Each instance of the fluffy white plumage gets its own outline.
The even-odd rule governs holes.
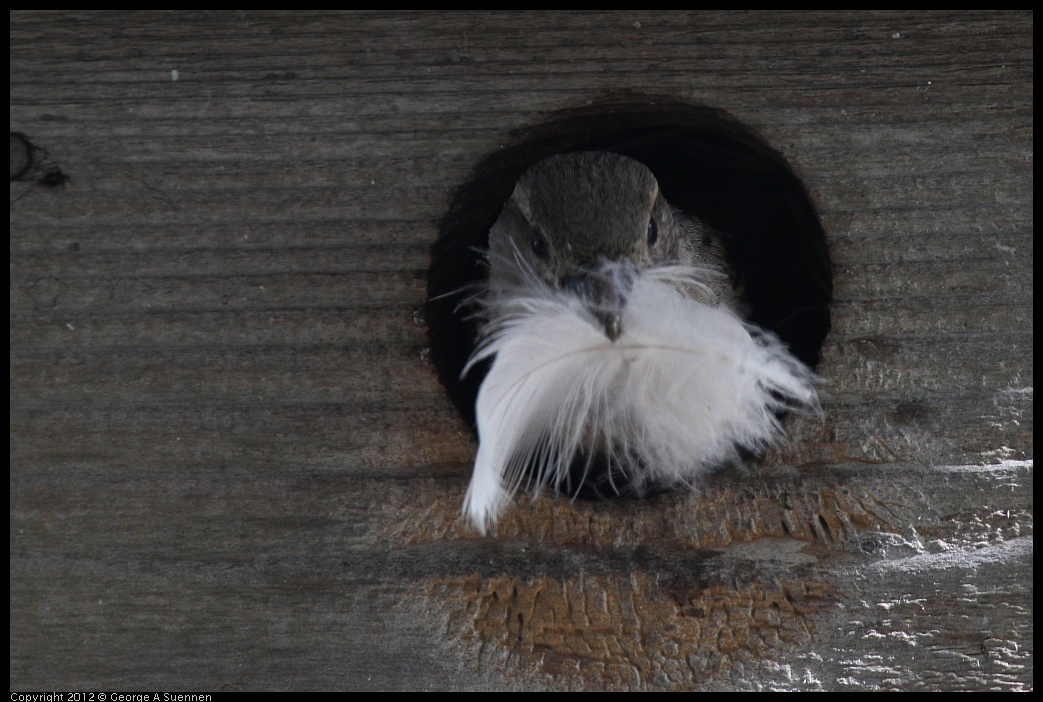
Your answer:
[[[576,455],[600,452],[611,462],[630,467],[627,475],[639,492],[642,484],[691,484],[697,477],[738,457],[739,446],[757,453],[783,436],[777,412],[817,406],[812,374],[773,336],[746,323],[726,304],[705,304],[690,293],[720,272],[680,265],[658,266],[639,270],[608,263],[598,275],[631,277],[628,298],[622,312],[620,337],[610,340],[587,304],[571,293],[531,279],[506,293],[488,295],[481,301],[487,320],[480,344],[467,367],[492,356],[495,360],[480,389],[476,405],[480,446],[464,506],[465,516],[485,534],[534,466],[538,485],[561,485]]]

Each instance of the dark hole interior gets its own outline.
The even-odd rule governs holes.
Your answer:
[[[475,367],[463,380],[459,377],[476,343],[477,325],[459,305],[485,276],[480,250],[487,248],[489,230],[521,174],[530,166],[553,154],[584,149],[618,152],[643,162],[655,175],[665,196],[672,205],[692,213],[726,235],[726,252],[745,293],[750,321],[775,333],[797,357],[814,368],[819,361],[822,343],[829,331],[832,278],[824,231],[806,189],[782,156],[756,134],[721,110],[664,99],[628,96],[607,98],[590,105],[553,114],[546,121],[513,134],[508,145],[483,159],[475,168],[471,178],[457,189],[433,247],[425,312],[429,328],[432,359],[454,405],[473,430],[475,426],[475,398],[488,367]]]

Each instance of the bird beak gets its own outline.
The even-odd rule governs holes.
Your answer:
[[[609,340],[614,342],[622,332],[621,318],[631,286],[631,281],[628,276],[595,273],[583,271],[567,275],[560,280],[561,287],[585,301],[590,310],[602,327]]]

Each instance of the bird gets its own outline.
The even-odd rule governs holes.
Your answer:
[[[488,278],[470,300],[479,323],[478,342],[462,374],[492,361],[479,389],[475,405],[479,446],[463,506],[464,517],[483,534],[489,533],[522,485],[576,492],[576,482],[601,486],[614,495],[644,496],[695,482],[710,472],[762,451],[784,439],[780,415],[793,411],[818,412],[816,377],[776,336],[744,320],[743,303],[727,261],[724,236],[690,214],[670,207],[652,170],[634,158],[606,151],[575,151],[547,157],[524,171],[489,232]]]

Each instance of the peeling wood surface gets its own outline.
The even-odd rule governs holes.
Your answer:
[[[627,689],[1024,690],[1032,688],[1032,13],[50,13],[11,13],[11,126],[42,150],[35,170],[11,184],[11,689]],[[492,538],[480,539],[457,518],[475,447],[426,362],[422,307],[429,250],[450,197],[477,160],[546,115],[620,89],[666,94],[723,108],[753,127],[791,160],[821,210],[834,262],[834,322],[819,371],[827,380],[824,422],[793,423],[794,444],[748,470],[719,473],[696,492],[619,505],[520,499]]]

